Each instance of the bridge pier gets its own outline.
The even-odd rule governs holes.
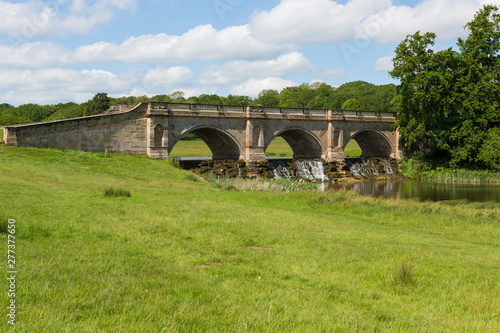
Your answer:
[[[147,124],[147,155],[152,158],[161,159],[169,159],[168,133],[168,118],[162,117],[148,117]]]

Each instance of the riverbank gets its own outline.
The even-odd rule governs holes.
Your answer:
[[[19,314],[16,329],[27,332],[89,331],[155,332],[160,331],[387,331],[496,332],[500,329],[500,247],[499,205],[490,203],[393,201],[359,196],[349,192],[331,193],[304,191],[299,193],[226,191],[201,181],[191,173],[174,168],[169,162],[134,156],[92,154],[66,150],[5,147],[0,148],[0,210],[4,219],[15,219],[18,286],[16,297]],[[107,188],[123,189],[130,197],[108,197],[103,194]],[[7,292],[0,294],[0,303],[7,304]],[[1,229],[0,238],[7,244],[5,229]],[[0,326],[8,327],[5,319]]]
[[[435,170],[423,172],[418,175],[417,179],[422,180],[439,182],[450,183],[491,183],[500,184],[500,173],[497,173],[489,171],[465,170],[455,170],[439,169]]]

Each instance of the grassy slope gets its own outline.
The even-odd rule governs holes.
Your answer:
[[[113,155],[110,159],[80,152],[2,147],[0,151],[0,212],[17,221],[18,332],[107,332],[214,331],[318,331],[497,332],[500,328],[500,208],[498,204],[396,202],[355,196],[351,194],[232,192],[218,190],[205,183],[193,181],[189,173],[172,168],[168,162],[136,157]],[[393,284],[397,269],[403,259],[413,266],[415,283],[408,286]],[[132,198],[104,198],[104,191],[108,186],[131,190]],[[1,292],[0,302],[7,305],[7,292]],[[5,318],[0,322],[0,331],[7,325]],[[6,249],[6,236],[1,234],[2,243]],[[269,250],[254,250],[251,246],[262,247]]]
[[[182,140],[178,142],[172,151],[170,156],[183,156],[187,157],[196,156],[213,156],[207,145],[200,139],[195,140]],[[269,146],[266,151],[266,156],[281,157],[289,157],[293,156],[293,152],[287,142],[281,137],[277,137]],[[351,140],[346,147],[345,152],[346,156],[361,156],[361,150],[355,140]]]

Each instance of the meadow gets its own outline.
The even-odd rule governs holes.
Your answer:
[[[6,220],[16,220],[17,303],[16,332],[415,332],[499,332],[500,325],[500,205],[492,203],[392,201],[358,196],[350,192],[322,193],[310,190],[292,193],[273,191],[229,191],[215,187],[189,172],[174,168],[168,161],[132,156],[94,154],[67,150],[23,148],[0,146],[0,233],[5,269],[7,248]],[[8,283],[4,280],[0,297],[2,317],[0,331],[7,331]]]

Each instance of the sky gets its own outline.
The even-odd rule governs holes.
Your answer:
[[[246,95],[255,98],[264,89],[279,90],[304,83],[325,82],[333,86],[358,80],[379,84],[398,83],[389,76],[395,48],[405,37],[418,31],[437,33],[436,50],[456,46],[457,39],[469,35],[464,26],[484,4],[500,4],[500,0],[255,0],[55,0],[0,1],[0,102],[16,105],[31,103],[52,104],[72,102],[81,103],[91,99],[96,93],[105,92],[111,97],[168,94],[182,90],[186,97],[203,94]]]

